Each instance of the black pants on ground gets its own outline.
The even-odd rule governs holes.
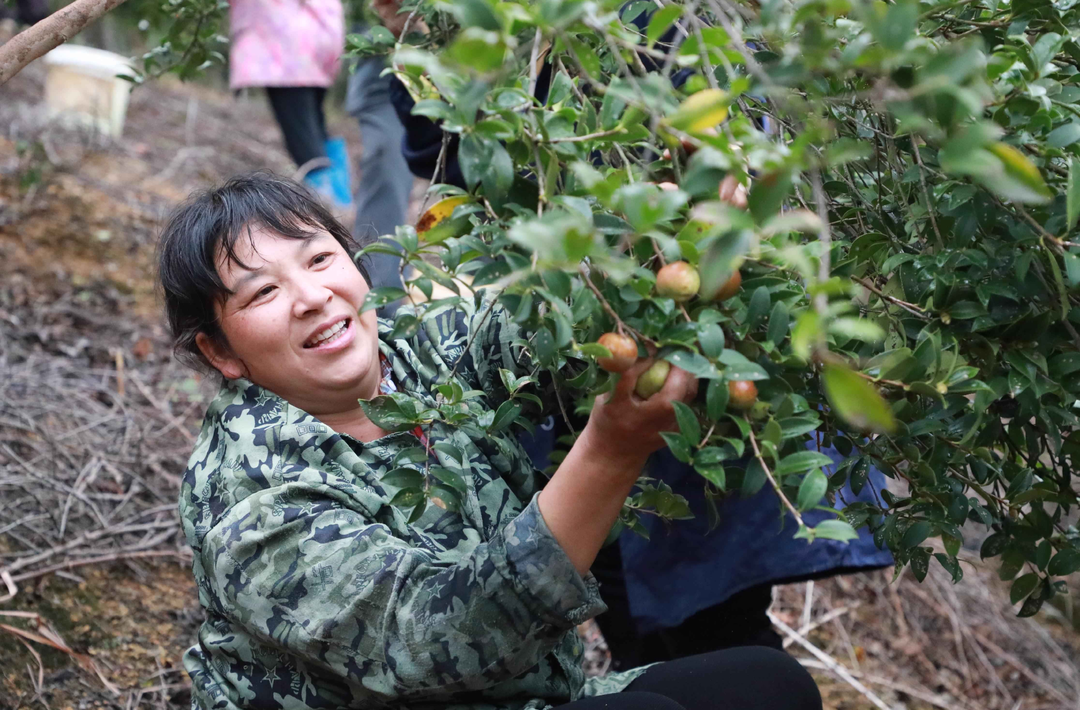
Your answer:
[[[775,632],[767,616],[772,594],[772,585],[759,585],[739,592],[722,603],[698,612],[678,626],[643,635],[638,634],[627,597],[621,557],[618,543],[601,549],[592,567],[592,571],[600,583],[601,595],[609,610],[595,618],[612,654],[613,670],[624,670],[652,663],[671,660],[728,648],[744,646],[764,646],[782,650],[782,638]]]
[[[316,158],[327,158],[325,143],[328,137],[326,130],[323,103],[327,92],[323,87],[267,87],[266,89],[273,113],[282,131],[286,148],[297,166],[302,166],[309,161]]]
[[[774,649],[762,647],[742,647],[723,650],[662,663],[649,669],[620,693],[584,699],[559,706],[559,710],[822,710],[822,701],[817,686],[807,671],[793,657]]]

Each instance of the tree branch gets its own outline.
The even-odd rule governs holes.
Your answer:
[[[13,37],[12,39],[0,46],[0,85],[4,84],[31,62],[78,34],[84,28],[124,2],[126,0],[75,0],[75,1]]]
[[[766,463],[762,455],[751,427],[749,435],[749,438],[756,458],[765,473],[768,480],[777,495],[783,504],[793,516],[801,528],[806,527],[805,522],[799,512],[786,496],[783,492],[779,484]]]

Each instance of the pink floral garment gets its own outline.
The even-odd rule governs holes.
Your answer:
[[[345,23],[341,0],[232,0],[230,7],[231,40],[230,57],[230,88],[302,86],[329,87],[336,77],[344,47]]]

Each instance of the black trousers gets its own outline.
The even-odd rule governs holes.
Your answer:
[[[273,113],[282,131],[286,148],[296,165],[301,166],[314,158],[327,158],[325,143],[328,137],[323,108],[323,104],[327,90],[321,87],[267,87],[266,89]]]
[[[762,647],[746,647],[723,650],[662,663],[649,669],[620,693],[583,699],[559,706],[560,710],[822,710],[822,700],[815,682],[806,670],[792,657],[774,649]]]
[[[624,670],[652,663],[671,660],[739,646],[764,646],[782,650],[782,639],[772,627],[767,615],[772,596],[772,586],[768,584],[759,585],[739,592],[720,604],[698,612],[676,627],[642,635],[638,634],[630,609],[619,546],[614,544],[602,549],[591,568],[600,584],[601,595],[609,609],[595,618],[611,652],[613,670]]]

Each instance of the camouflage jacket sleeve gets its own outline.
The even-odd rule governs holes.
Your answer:
[[[206,535],[200,554],[219,611],[266,644],[279,647],[371,694],[381,702],[444,699],[456,693],[488,687],[526,672],[551,651],[568,629],[604,610],[593,579],[580,577],[542,520],[535,499],[488,540],[445,550],[423,530],[410,527],[408,535],[394,534],[390,525],[372,520],[356,502],[363,493],[349,484],[331,482],[311,468],[296,481],[258,491],[235,505]]]

